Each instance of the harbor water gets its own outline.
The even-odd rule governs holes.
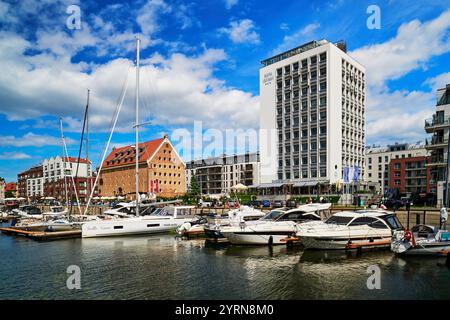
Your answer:
[[[395,256],[388,251],[369,252],[358,255],[339,252],[305,251],[298,247],[290,248],[283,246],[268,247],[222,246],[205,245],[204,240],[183,240],[171,235],[137,236],[133,237],[73,239],[45,242],[38,242],[25,238],[0,235],[0,299],[450,299],[450,270],[445,264],[445,259],[403,258]],[[79,266],[81,274],[81,289],[68,289],[66,283],[69,276],[67,269],[71,265]],[[372,266],[378,267],[380,272],[380,289],[369,289],[367,284]]]

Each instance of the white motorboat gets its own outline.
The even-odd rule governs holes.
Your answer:
[[[325,221],[310,222],[298,225],[296,236],[306,248],[315,249],[354,249],[389,247],[393,230],[398,230],[403,228],[395,214],[384,210],[360,210],[356,211],[345,211],[337,213]]]
[[[42,219],[43,217],[41,210],[38,207],[30,205],[24,205],[26,206],[22,206],[17,209],[13,209],[12,211],[13,215],[19,216],[20,217],[25,218]]]
[[[54,206],[50,207],[50,212],[44,212],[43,215],[44,217],[48,216],[55,217],[64,216],[68,214],[68,209],[62,206]]]
[[[391,249],[395,254],[410,255],[435,256],[446,256],[450,251],[450,231],[444,230],[440,230],[436,227],[425,225],[416,225],[410,230],[402,230],[394,231],[391,244]]]
[[[104,214],[113,216],[118,215],[134,215],[135,213],[135,209],[136,207],[135,202],[121,202],[116,205],[110,209],[106,210],[105,210]]]
[[[82,226],[82,238],[93,237],[102,237],[158,233],[168,232],[177,228],[186,222],[190,222],[194,220],[193,216],[190,213],[194,206],[167,206],[165,207],[156,209],[152,214],[143,216],[135,216],[125,215],[121,217],[109,217],[99,221],[91,221],[85,222]]]
[[[260,210],[247,206],[240,206],[240,207],[229,211],[227,217],[223,218],[220,216],[216,216],[212,222],[204,225],[203,229],[207,240],[215,242],[228,241],[221,232],[221,228],[228,226],[235,226],[242,222],[248,222],[258,220],[264,217],[266,214]]]
[[[309,221],[320,221],[322,214],[330,209],[331,203],[325,204],[311,204],[300,206],[294,209],[282,208],[273,210],[264,217],[259,220],[252,222],[242,222],[238,225],[221,228],[221,233],[233,244],[273,245],[277,244],[286,244],[285,238],[294,235],[297,230],[297,224]]]

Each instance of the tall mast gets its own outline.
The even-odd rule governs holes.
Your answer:
[[[62,167],[63,172],[64,184],[65,191],[66,205],[68,205],[68,194],[66,178],[66,165],[64,151],[64,138],[63,129],[62,118],[60,115],[60,130],[61,134],[62,150],[62,161],[63,169]]]
[[[90,89],[87,89],[87,96],[86,115],[86,150],[87,170],[87,185],[86,183],[87,190],[87,194],[90,194],[91,181],[89,171],[89,164],[90,166],[89,159],[89,105]]]
[[[139,193],[139,68],[140,58],[139,54],[140,44],[140,40],[137,36],[136,43],[136,98],[135,104],[136,110],[136,118],[135,123],[136,129],[135,127],[136,139],[135,143],[136,159],[136,215],[139,215],[139,202],[140,198]]]

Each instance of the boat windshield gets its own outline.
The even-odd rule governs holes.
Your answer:
[[[381,218],[388,224],[391,229],[396,230],[401,229],[403,228],[400,222],[397,217],[398,216],[393,215],[389,215]]]
[[[328,224],[347,225],[353,218],[351,217],[333,216],[324,222]]]
[[[272,210],[262,218],[260,219],[263,220],[276,220],[280,215],[284,213],[284,211],[280,210]]]
[[[173,216],[174,214],[174,207],[165,207],[163,208],[159,208],[155,210],[155,211],[150,214],[153,216]]]

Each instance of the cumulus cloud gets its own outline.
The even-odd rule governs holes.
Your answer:
[[[234,6],[238,4],[239,0],[224,0],[226,9],[230,10],[228,9],[230,9]]]
[[[270,53],[273,55],[283,52],[298,46],[306,42],[311,41],[315,37],[315,33],[320,26],[320,23],[311,23],[299,29],[293,33],[283,37],[283,41]],[[288,30],[288,25],[283,24],[279,26],[283,30]]]
[[[227,28],[220,28],[219,31],[220,33],[228,35],[233,43],[243,43],[256,44],[260,43],[260,35],[256,32],[256,28],[253,21],[249,19],[242,19],[244,20],[232,21],[230,22],[230,26]]]
[[[0,154],[0,160],[13,160],[30,159],[31,157],[31,156],[22,152],[5,152]]]
[[[56,146],[61,146],[61,139],[58,137],[47,135],[43,135],[35,134],[31,132],[27,133],[21,137],[18,137],[10,135],[6,135],[0,136],[0,146],[15,147],[26,147],[30,146],[33,147]],[[71,138],[66,138],[66,144],[73,144],[77,142]]]
[[[394,37],[383,43],[365,46],[348,53],[366,67],[367,91],[367,139],[369,143],[392,143],[392,139],[411,141],[415,141],[426,136],[424,129],[424,119],[431,116],[435,108],[435,88],[443,86],[442,82],[449,80],[449,74],[444,74],[425,81],[434,90],[430,92],[424,91],[390,90],[387,81],[398,79],[419,68],[426,69],[429,61],[432,57],[440,55],[450,51],[450,9],[434,19],[426,22],[415,20],[402,24]]]
[[[428,85],[434,89],[432,90],[436,90],[442,88],[443,88],[448,84],[450,84],[450,72],[446,72],[448,73],[443,73],[434,77],[430,78],[425,81],[425,84]]]

